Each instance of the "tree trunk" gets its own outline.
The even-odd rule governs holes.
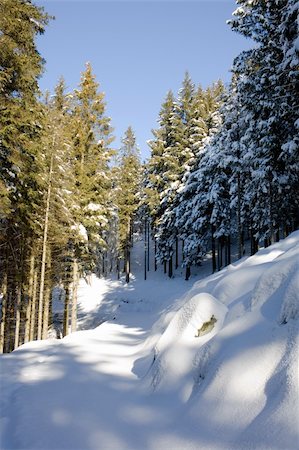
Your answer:
[[[240,259],[243,255],[243,230],[241,218],[241,190],[240,175],[238,172],[237,181],[237,218],[238,238],[238,259]]]
[[[157,261],[156,257],[157,249],[157,245],[156,238],[154,238],[154,270],[157,271]]]
[[[48,264],[47,265],[48,269],[44,299],[43,318],[42,339],[47,339],[48,335],[49,325],[49,308],[50,304],[51,288],[52,288],[51,283],[51,254],[49,250],[47,257]]]
[[[42,250],[41,275],[40,279],[39,296],[38,322],[37,337],[38,340],[42,338],[42,327],[44,294],[45,272],[47,252],[48,229],[50,204],[52,185],[52,180],[54,157],[54,153],[52,150],[49,173],[49,178],[47,194],[46,205],[45,217],[44,224],[43,245]],[[54,145],[54,137],[53,139],[53,147]]]
[[[150,224],[148,220],[147,225],[147,229],[148,227],[147,232],[147,269],[149,272],[150,268]]]
[[[68,280],[65,286],[65,297],[64,308],[63,327],[63,336],[64,336],[68,335],[69,329],[69,312],[70,294],[70,286]]]
[[[216,245],[214,235],[214,228],[212,224],[212,237],[211,235],[212,243],[212,267],[213,273],[215,272],[217,268],[216,261]]]
[[[32,317],[32,305],[33,293],[34,275],[35,257],[33,253],[32,252],[30,259],[30,270],[29,274],[28,293],[28,301],[26,311],[25,333],[24,336],[24,343],[28,342],[30,339],[30,329]]]
[[[15,320],[15,328],[14,337],[15,335],[14,344],[14,349],[18,348],[19,344],[20,327],[21,311],[21,299],[22,295],[21,284],[20,281],[17,286],[16,297],[16,305],[15,309],[16,313]]]
[[[144,228],[144,280],[148,279],[147,278],[147,222],[145,219]]]
[[[2,285],[2,292],[3,296],[2,301],[2,311],[0,327],[0,354],[2,354],[4,350],[4,346],[5,332],[6,331],[5,324],[6,320],[7,304],[7,272],[4,276],[4,279]]]
[[[168,262],[168,274],[169,278],[172,278],[173,274],[173,257],[171,256]]]
[[[280,240],[280,230],[279,227],[276,231],[275,238],[275,242],[279,242]]]
[[[29,340],[32,341],[35,339],[36,321],[36,311],[37,289],[38,277],[38,273],[36,269],[34,272],[33,282],[32,301],[31,315],[30,324]]]
[[[13,335],[14,313],[14,307],[13,303],[14,301],[13,296],[13,292],[10,285],[10,289],[7,290],[6,315],[5,313],[5,325],[4,346],[4,353],[8,353],[13,350]]]
[[[227,265],[231,264],[231,237],[229,236],[227,236],[227,243],[226,241],[227,247]]]
[[[269,181],[269,188],[270,206],[269,205],[270,212],[270,232],[269,245],[274,244],[275,242],[275,234],[274,223],[273,204],[273,197],[272,180],[272,176],[269,177],[271,177]]]
[[[73,267],[73,275],[72,296],[72,302],[71,323],[71,332],[75,332],[77,328],[77,303],[78,283],[78,263],[76,258],[74,258]]]
[[[48,338],[49,324],[49,308],[51,292],[51,288],[50,284],[47,284],[44,295],[44,300],[43,319],[42,338],[42,339],[46,339]]]
[[[120,280],[120,260],[118,255],[117,258],[116,266],[117,274],[117,279]]]
[[[127,228],[127,240],[126,245],[125,268],[125,279],[126,283],[129,283],[130,279],[130,252],[131,234],[131,221],[132,220],[128,219]]]
[[[130,253],[129,248],[127,248],[126,263],[126,268],[125,266],[126,271],[125,269],[126,276],[125,281],[126,279],[126,283],[129,283],[130,279]]]
[[[254,236],[254,231],[251,226],[251,234],[250,232],[251,236],[250,235],[251,239],[251,255],[254,255],[258,250],[258,242],[256,238]]]
[[[191,269],[190,265],[187,265],[186,267],[185,276],[185,280],[188,281],[191,275]]]
[[[176,237],[175,242],[175,269],[178,269],[178,246],[179,248],[178,241],[178,237]]]

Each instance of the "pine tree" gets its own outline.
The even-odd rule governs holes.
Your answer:
[[[92,72],[92,66],[88,63],[82,75],[79,89],[75,90],[73,117],[74,126],[73,131],[74,165],[74,172],[76,176],[76,202],[78,206],[75,212],[75,223],[84,227],[88,236],[88,243],[89,255],[86,255],[86,270],[92,270],[97,264],[99,251],[106,248],[104,237],[113,207],[110,200],[111,178],[111,171],[109,167],[109,162],[113,153],[109,146],[113,139],[111,135],[110,118],[105,116],[105,108],[104,93],[98,91],[99,86]]]
[[[36,48],[35,41],[36,35],[42,33],[49,19],[42,9],[35,6],[28,2],[8,0],[2,0],[0,4],[0,163],[0,241],[3,251],[0,260],[0,280],[7,295],[3,300],[5,313],[2,317],[1,332],[1,350],[9,351],[21,344],[24,333],[24,306],[27,302],[30,273],[30,254],[36,234],[36,227],[34,219],[35,207],[39,197],[40,181],[38,175],[43,169],[43,162],[39,152],[39,139],[41,134],[42,110],[37,100],[38,88],[37,80],[43,70],[43,61]]]
[[[55,93],[52,99],[45,102],[45,124],[42,142],[45,167],[44,179],[44,194],[39,213],[42,230],[40,264],[39,297],[37,328],[37,339],[46,338],[48,334],[48,327],[52,320],[51,301],[51,295],[54,277],[59,280],[60,272],[64,271],[64,265],[57,261],[64,261],[68,267],[72,258],[71,243],[79,237],[74,233],[75,225],[73,214],[74,205],[70,194],[75,192],[75,181],[73,175],[73,168],[71,130],[72,121],[69,96],[65,94],[65,81],[61,78],[55,89]]]
[[[170,147],[174,145],[171,134],[172,122],[172,118],[174,113],[175,101],[172,91],[169,91],[161,107],[158,120],[159,128],[153,131],[154,139],[147,142],[151,150],[151,157],[147,165],[148,181],[146,189],[148,205],[152,219],[152,226],[154,230],[156,228],[158,219],[161,217],[162,213],[160,202],[160,197],[162,193],[166,188],[170,180],[167,178],[166,174],[171,171],[169,164],[165,157],[165,148]]]
[[[190,265],[200,263],[202,257],[207,250],[209,241],[211,236],[211,229],[209,222],[211,215],[211,209],[208,192],[214,177],[208,174],[209,157],[204,155],[209,147],[209,142],[219,127],[220,118],[218,112],[220,105],[220,100],[223,90],[223,84],[219,82],[205,91],[199,91],[195,100],[194,109],[194,124],[190,138],[194,143],[194,161],[190,169],[186,173],[177,195],[175,214],[176,226],[179,231],[180,236],[184,243],[184,259],[183,263],[186,268],[186,279],[190,276]]]
[[[130,251],[132,244],[133,223],[135,214],[138,208],[140,202],[139,193],[140,195],[141,173],[141,167],[139,150],[136,143],[136,138],[131,126],[129,126],[122,140],[122,145],[118,173],[118,193],[116,203],[117,201],[118,212],[119,244],[120,250],[124,255],[124,269],[126,276],[126,281],[128,284],[130,277]]]
[[[232,29],[253,39],[257,44],[252,50],[243,53],[235,60],[233,69],[237,76],[238,82],[237,89],[240,96],[241,109],[240,114],[246,125],[246,131],[241,138],[242,144],[246,150],[242,156],[246,162],[247,168],[251,175],[246,184],[244,193],[251,216],[252,227],[256,238],[267,243],[276,239],[281,225],[290,227],[297,214],[298,204],[295,187],[298,183],[298,166],[295,162],[298,158],[298,137],[294,117],[298,110],[295,106],[298,98],[297,92],[298,76],[289,64],[290,61],[298,61],[294,43],[299,33],[295,17],[297,13],[287,0],[279,0],[275,2],[252,2],[239,0],[241,6],[236,10],[234,19],[230,22]],[[294,55],[288,60],[290,54]]]

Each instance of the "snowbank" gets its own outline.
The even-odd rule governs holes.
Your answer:
[[[173,397],[178,394],[179,400],[186,404],[186,413],[175,424],[200,449],[269,450],[282,449],[293,450],[299,448],[298,335],[299,303],[299,233],[295,232],[282,242],[261,251],[255,255],[229,267],[221,272],[196,283],[191,291],[192,297],[176,314],[158,341],[155,350],[156,357],[149,375],[151,384],[165,400],[165,392]],[[212,331],[200,339],[196,348],[194,334],[197,324],[210,319],[212,314],[221,318]]]
[[[163,385],[163,390],[169,391],[169,390],[178,392],[180,389],[179,384],[181,384],[183,389],[183,399],[188,395],[188,389],[184,386],[186,383],[185,377],[193,371],[194,359],[199,348],[215,335],[222,327],[227,311],[227,307],[210,294],[204,293],[200,293],[191,298],[174,316],[163,334],[156,344],[155,349],[154,362],[150,373],[151,383],[154,389]],[[212,316],[216,322],[211,324],[211,330],[201,336],[198,335],[204,324],[210,323]]]

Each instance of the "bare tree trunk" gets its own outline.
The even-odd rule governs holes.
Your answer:
[[[178,237],[176,237],[175,242],[175,269],[179,268],[178,267]]]
[[[49,173],[48,191],[47,192],[46,207],[44,225],[43,244],[42,251],[41,274],[40,281],[39,298],[38,321],[37,338],[38,340],[42,338],[42,327],[44,294],[45,272],[47,252],[48,228],[49,216],[50,204],[52,185],[52,180],[54,157],[54,153],[52,150]],[[53,148],[54,146],[54,138],[53,139]]]
[[[129,247],[127,247],[126,262],[125,270],[126,276],[125,281],[126,279],[126,283],[129,283],[130,279],[130,252]]]
[[[156,238],[154,238],[154,270],[157,271],[157,261],[156,257],[157,249],[157,245]]]
[[[64,309],[63,328],[63,336],[64,336],[68,335],[69,329],[69,312],[70,294],[70,290],[69,283],[67,283],[65,287],[65,298]]]
[[[228,265],[231,264],[231,238],[229,235],[227,238],[227,247],[228,261]]]
[[[8,353],[13,350],[13,331],[14,315],[13,294],[11,287],[7,291],[7,301],[5,323],[4,347],[4,353]]]
[[[274,244],[275,242],[275,234],[274,223],[273,204],[273,197],[272,180],[272,176],[271,179],[269,181],[269,190],[270,204],[269,208],[270,216],[270,230],[269,245]]]
[[[168,262],[168,274],[169,278],[172,278],[173,274],[173,257],[171,256]]]
[[[50,274],[51,266],[51,255],[49,250],[47,258],[48,262],[47,267],[48,265],[48,270],[46,286],[44,298],[43,318],[42,339],[47,339],[48,335],[49,323],[49,310],[51,291],[51,272]]]
[[[49,306],[51,293],[51,289],[50,285],[47,285],[44,295],[44,300],[43,319],[42,338],[42,339],[46,339],[48,338],[49,324]]]
[[[0,327],[0,354],[2,354],[4,350],[4,346],[5,330],[6,332],[5,325],[6,320],[7,302],[7,272],[4,276],[4,279],[2,285],[2,296],[3,294],[2,303],[2,311]]]
[[[243,255],[243,230],[241,218],[241,188],[240,175],[238,172],[237,181],[237,218],[238,238],[238,259],[240,259]]]
[[[78,263],[76,258],[74,258],[73,265],[73,275],[72,296],[72,301],[71,322],[71,332],[75,332],[77,328],[77,303],[78,283]]]
[[[150,223],[148,220],[147,225],[147,271],[151,270],[150,269]]]
[[[34,273],[35,257],[33,253],[32,252],[30,259],[30,270],[29,274],[28,295],[28,301],[26,311],[25,333],[24,334],[24,343],[28,342],[30,339],[30,328],[32,316],[31,314],[32,308],[33,287],[34,281]]]
[[[125,277],[126,283],[129,283],[130,279],[130,250],[131,232],[131,223],[130,219],[128,219],[127,230],[127,237],[126,248],[125,267],[125,271],[126,279]]]
[[[188,281],[191,275],[191,268],[189,264],[186,266],[185,276],[185,280]]]
[[[15,334],[14,345],[14,349],[16,349],[19,345],[20,324],[21,313],[20,308],[21,310],[21,295],[22,297],[21,283],[19,282],[17,286],[16,299],[16,309],[15,307],[16,312],[15,327],[15,331],[14,336]]]
[[[144,280],[148,279],[147,278],[147,223],[145,219],[144,228]]]
[[[216,261],[216,248],[214,234],[214,228],[212,224],[212,237],[211,235],[212,243],[212,267],[213,273],[215,272],[217,268]]]
[[[29,341],[33,341],[35,339],[36,321],[36,312],[37,288],[38,278],[38,274],[37,270],[34,270],[33,282],[32,301],[31,315],[30,324]]]
[[[116,267],[117,273],[117,279],[120,280],[120,263],[119,254],[117,257]]]

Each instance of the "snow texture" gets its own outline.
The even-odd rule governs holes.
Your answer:
[[[299,232],[295,232],[283,241],[260,251],[252,257],[245,257],[217,273],[207,276],[209,268],[205,263],[187,283],[179,276],[167,280],[161,272],[149,271],[147,281],[142,281],[142,240],[135,244],[133,254],[134,279],[127,286],[123,281],[97,279],[81,280],[79,291],[79,331],[59,340],[53,339],[28,343],[10,354],[1,356],[1,450],[23,449],[38,450],[170,450],[294,450],[299,448],[298,421],[298,322],[299,318],[298,281]],[[198,331],[213,315],[217,320],[207,334],[197,337]]]

